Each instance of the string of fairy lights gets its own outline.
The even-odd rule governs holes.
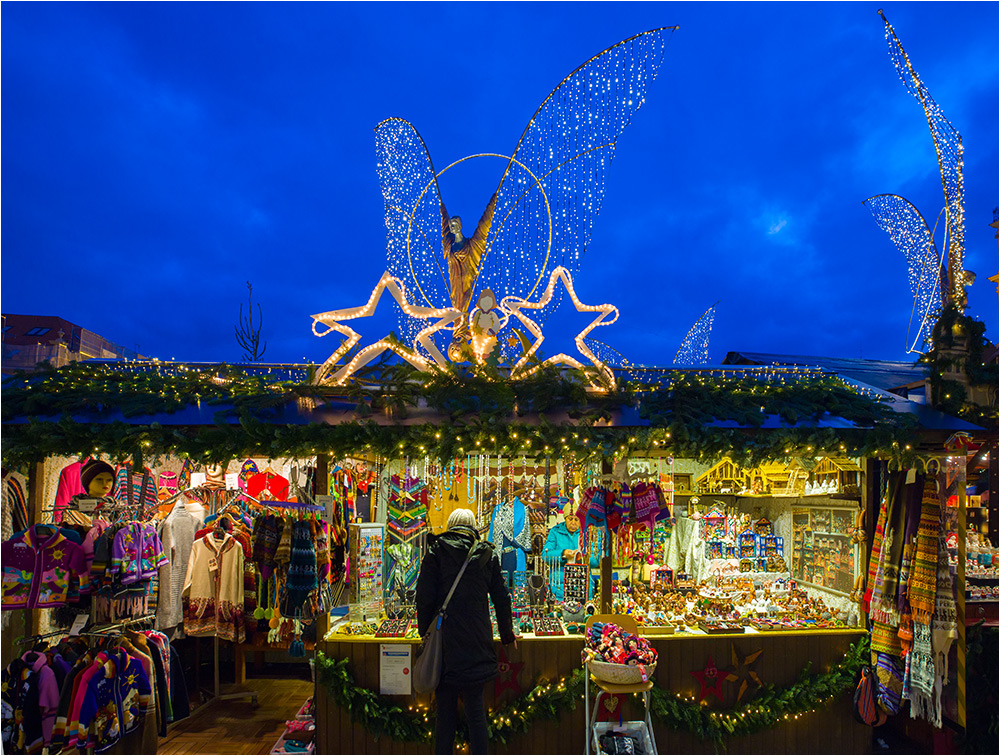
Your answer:
[[[966,304],[965,288],[968,282],[964,270],[964,239],[965,231],[964,208],[963,149],[961,135],[945,116],[914,68],[891,24],[880,9],[879,13],[885,25],[885,34],[890,56],[900,78],[908,92],[918,100],[924,110],[937,155],[945,200],[946,216],[946,244],[941,246],[947,251],[948,271],[948,286],[946,300],[955,303],[963,312]]]
[[[530,119],[501,179],[487,246],[472,293],[473,304],[482,290],[490,288],[499,300],[507,296],[528,300],[552,270],[561,266],[575,274],[591,238],[593,225],[599,212],[617,140],[641,105],[659,70],[669,36],[676,26],[644,32],[607,49],[578,67],[553,90]],[[437,185],[434,166],[426,146],[416,129],[405,120],[394,118],[381,122],[376,130],[377,170],[385,204],[388,270],[408,290],[421,293],[418,304],[444,309],[450,305],[448,273],[442,250],[442,212],[445,206]],[[400,340],[412,345],[421,325],[401,315],[399,326]],[[505,359],[512,360],[522,346],[507,333],[499,335],[498,348]],[[533,319],[543,324],[563,299],[560,290]],[[477,217],[463,218],[463,234],[473,234]]]
[[[709,363],[709,345],[711,333],[715,317],[716,302],[694,323],[682,341],[673,361],[674,365],[704,365]]]

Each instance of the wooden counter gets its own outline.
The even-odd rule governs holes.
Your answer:
[[[727,635],[682,634],[649,638],[659,653],[655,681],[660,688],[689,698],[700,694],[700,683],[691,673],[705,669],[710,654],[720,671],[730,666],[734,645],[737,655],[744,657],[762,650],[752,667],[764,684],[786,687],[795,681],[810,660],[813,672],[823,672],[836,663],[865,630],[852,629],[823,631],[754,633]],[[871,729],[861,726],[852,718],[850,694],[827,707],[759,733],[726,741],[730,753],[862,753],[870,751]],[[430,743],[400,743],[384,736],[376,740],[331,699],[322,684],[317,684],[316,705],[318,753],[401,754],[425,754],[433,751]],[[580,666],[582,635],[536,638],[529,635],[519,640],[518,649],[508,648],[510,662],[524,663],[518,677],[522,692],[529,690],[539,678],[558,679]],[[512,737],[506,744],[492,743],[490,753],[584,753],[584,703],[582,697],[575,709],[566,711],[559,721],[539,721],[527,735]],[[333,659],[350,658],[349,669],[359,685],[378,692],[380,643],[409,643],[416,647],[411,640],[336,636],[317,644],[317,649]],[[715,753],[714,744],[657,724],[653,718],[659,753]],[[722,688],[726,698],[722,705],[712,700],[713,707],[725,711],[735,702],[740,683],[725,682]],[[625,719],[641,719],[641,699],[633,696],[624,709]],[[391,700],[403,706],[429,704],[430,697],[392,696]],[[487,683],[485,699],[488,711],[495,707],[494,685]],[[501,705],[515,697],[512,691],[502,691]]]

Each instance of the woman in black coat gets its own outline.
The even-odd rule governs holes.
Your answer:
[[[421,635],[425,635],[446,597],[471,549],[472,557],[450,600],[442,626],[443,668],[436,694],[437,721],[435,735],[435,753],[452,753],[458,717],[458,698],[462,697],[470,733],[470,749],[473,754],[487,753],[488,733],[483,696],[485,684],[497,676],[498,667],[488,603],[492,598],[501,641],[504,645],[516,642],[513,630],[511,601],[494,548],[489,542],[479,541],[474,513],[467,509],[457,509],[449,517],[447,531],[439,536],[430,536],[430,545],[422,565],[416,588],[417,617]]]

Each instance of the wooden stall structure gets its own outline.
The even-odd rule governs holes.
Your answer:
[[[796,680],[808,664],[814,672],[822,672],[842,659],[847,650],[866,631],[855,629],[824,632],[767,632],[736,635],[681,635],[650,638],[659,655],[655,676],[656,686],[674,696],[697,697],[702,692],[696,675],[714,662],[722,676],[732,672],[739,680],[722,685],[723,701],[709,696],[706,704],[724,714],[735,703],[741,680],[748,679],[751,671],[764,683],[784,688]],[[729,752],[753,754],[790,753],[866,753],[870,748],[870,728],[859,725],[852,717],[849,698],[756,734],[726,741]],[[400,742],[384,736],[376,738],[336,703],[322,683],[317,685],[317,753],[428,754],[433,752],[432,743]],[[540,679],[560,679],[581,666],[582,635],[539,638],[527,636],[520,640],[517,649],[506,649],[511,664],[522,665],[516,675],[521,689],[526,691]],[[576,708],[565,711],[557,721],[535,721],[528,733],[508,739],[506,743],[491,742],[490,753],[575,754],[584,753],[585,722],[582,694]],[[379,689],[380,644],[413,643],[398,639],[345,638],[317,643],[317,648],[331,659],[350,659],[349,668],[357,684],[377,693]],[[660,753],[715,753],[714,744],[658,724],[654,717],[655,737]],[[390,696],[392,702],[402,707],[425,707],[432,703],[429,696]],[[498,699],[494,694],[495,685],[486,685],[486,703],[488,711],[514,697],[508,689]],[[623,719],[641,719],[641,700],[623,701]],[[741,663],[754,654],[757,659],[747,666]]]

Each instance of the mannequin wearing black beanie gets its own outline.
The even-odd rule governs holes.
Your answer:
[[[100,498],[110,495],[114,484],[115,472],[113,467],[109,464],[99,460],[92,459],[81,468],[81,482],[89,497]]]

